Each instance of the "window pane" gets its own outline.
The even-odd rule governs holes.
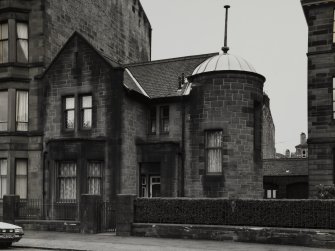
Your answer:
[[[272,190],[273,194],[272,192],[273,197],[271,198],[276,198],[276,193],[277,191],[276,190]]]
[[[92,106],[92,96],[83,96],[82,99],[82,108],[91,108]]]
[[[15,190],[15,194],[20,196],[20,198],[26,199],[27,197],[27,160],[16,160],[16,175]]]
[[[101,177],[102,171],[102,162],[89,162],[88,165],[88,192],[89,194],[100,195],[101,193],[101,189],[102,175]]]
[[[222,171],[222,131],[207,131],[205,135],[206,139],[206,150],[207,168],[207,172],[210,173],[221,173]]]
[[[66,97],[66,101],[65,108],[68,109],[74,109],[75,107],[75,101],[74,97],[68,97],[67,99]]]
[[[218,132],[212,131],[214,132],[207,132],[207,147],[221,147],[222,141],[222,131],[216,131]]]
[[[8,23],[3,23],[1,26],[1,39],[4,40],[8,39]]]
[[[28,62],[28,40],[23,40],[19,39],[18,41],[17,39],[17,62],[25,63]]]
[[[91,128],[92,126],[92,109],[85,109],[83,112],[83,128]]]
[[[0,131],[7,131],[8,113],[8,92],[6,91],[4,92],[0,92]]]
[[[0,173],[1,177],[3,175],[7,175],[7,159],[0,159]]]
[[[222,164],[221,149],[209,149],[208,152],[208,172],[219,173],[221,172]]]
[[[71,111],[67,111],[66,114],[66,128],[70,129],[74,129],[74,110],[69,110]]]
[[[76,198],[76,164],[73,162],[63,162],[65,163],[60,163],[59,167],[58,176],[59,174],[58,179],[59,199],[62,200],[75,200]]]
[[[17,130],[20,131],[27,131],[28,129],[28,92],[26,91],[17,91],[16,100],[16,114]]]
[[[272,198],[272,191],[271,190],[267,190],[267,198]]]
[[[17,38],[22,39],[28,39],[28,27],[27,23],[25,23],[17,22]]]

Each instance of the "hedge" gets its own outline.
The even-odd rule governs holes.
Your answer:
[[[314,228],[335,229],[335,200],[239,200],[217,199],[199,199],[177,198],[153,198],[151,199],[139,198],[135,200],[134,221],[138,223],[160,223],[183,224],[227,225],[253,226],[274,227],[305,228]]]

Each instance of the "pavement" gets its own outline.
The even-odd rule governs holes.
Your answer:
[[[245,243],[241,243],[229,241],[215,241],[195,240],[151,238],[145,237],[121,237],[117,236],[113,233],[89,234],[64,233],[58,232],[32,231],[25,231],[24,237],[18,242],[13,244],[13,246],[6,250],[13,250],[17,251],[25,250],[29,251],[42,250],[92,251],[129,251],[152,251],[156,250],[169,251],[180,251],[203,250],[209,251],[213,250],[230,251],[313,251],[329,251],[330,249],[313,248],[292,246],[276,245],[261,244]]]

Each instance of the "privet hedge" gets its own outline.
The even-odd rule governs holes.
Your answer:
[[[335,229],[335,200],[239,200],[217,199],[197,199],[175,198],[164,198],[150,199],[140,198],[135,201],[135,211],[134,220],[138,223],[164,223],[187,224],[226,225],[255,226],[305,228],[316,228]]]

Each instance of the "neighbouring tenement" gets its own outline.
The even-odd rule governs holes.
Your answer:
[[[317,185],[331,185],[335,183],[335,102],[335,49],[334,45],[335,41],[335,16],[334,12],[335,6],[335,2],[327,0],[301,0],[307,23],[309,29],[308,36],[308,86],[308,151],[309,196],[313,197],[317,195]]]

